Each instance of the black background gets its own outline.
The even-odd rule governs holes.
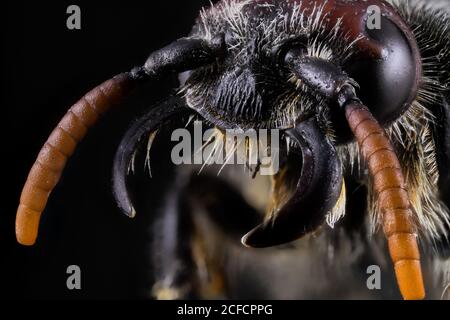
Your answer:
[[[149,296],[150,280],[149,276],[148,241],[149,218],[142,214],[132,221],[121,214],[112,197],[110,182],[113,157],[121,138],[132,120],[140,113],[168,93],[175,81],[169,80],[142,91],[107,116],[103,122],[93,129],[72,158],[61,182],[53,193],[42,220],[40,234],[37,244],[29,249],[16,244],[14,231],[15,215],[22,186],[40,148],[65,111],[85,93],[104,80],[144,62],[149,53],[189,33],[201,7],[210,3],[202,0],[172,1],[105,2],[31,1],[7,1],[1,3],[2,57],[1,171],[0,204],[0,288],[2,297],[13,298],[63,299],[96,298],[144,298]],[[66,268],[71,264],[80,265],[82,272],[82,290],[69,291],[66,287]],[[82,30],[68,30],[66,26],[66,9],[72,3],[81,7]]]

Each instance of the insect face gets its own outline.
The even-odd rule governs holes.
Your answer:
[[[263,221],[243,238],[244,245],[255,247],[269,247],[287,243],[319,230],[327,221],[331,226],[345,215],[345,198],[354,196],[346,192],[345,179],[368,188],[367,207],[357,211],[370,210],[373,227],[383,226],[401,292],[406,299],[420,299],[425,296],[417,237],[420,228],[437,239],[448,224],[448,212],[437,199],[437,155],[446,159],[447,154],[435,154],[436,143],[430,130],[436,124],[430,114],[433,104],[442,102],[439,93],[448,91],[448,77],[437,78],[433,66],[442,64],[440,57],[448,58],[448,27],[448,18],[441,17],[447,26],[441,27],[411,15],[408,9],[398,10],[384,1],[316,0],[226,0],[218,3],[202,13],[190,37],[181,39],[151,54],[145,65],[108,81],[88,94],[70,110],[52,134],[41,152],[24,188],[17,216],[17,235],[21,244],[32,245],[36,239],[39,219],[68,159],[91,126],[117,99],[143,80],[151,81],[170,73],[187,75],[177,96],[149,112],[129,130],[118,150],[113,169],[114,192],[120,208],[131,217],[136,214],[127,183],[130,166],[141,143],[150,135],[152,141],[158,129],[175,119],[181,120],[187,115],[203,118],[219,129],[281,129],[287,146],[280,149],[282,168],[273,179],[272,199]],[[435,36],[439,55],[429,51],[429,42],[419,31],[414,37],[413,30],[423,28]],[[381,28],[368,28],[369,8],[374,6],[379,10]],[[437,140],[447,152],[447,135],[437,135]],[[440,171],[448,173],[447,166],[440,165]],[[293,156],[289,156],[289,147],[293,147]]]
[[[227,49],[227,53],[224,59],[213,66],[209,66],[193,72],[186,85],[187,99],[191,106],[208,119],[222,127],[259,128],[284,128],[293,127],[300,116],[313,112],[318,114],[324,106],[324,101],[300,83],[284,65],[284,55],[293,47],[301,48],[305,55],[323,58],[338,64],[343,64],[347,52],[346,44],[337,42],[337,28],[328,33],[317,23],[321,13],[319,8],[315,9],[311,16],[306,16],[301,8],[286,1],[273,1],[261,6],[258,2],[244,1],[240,3],[224,3],[221,7],[213,9],[203,15],[198,28],[198,36],[206,38],[223,34]],[[325,43],[325,37],[330,40]]]
[[[216,64],[193,72],[185,87],[188,104],[215,124],[224,127],[257,128],[289,128],[294,126],[296,121],[311,114],[317,115],[325,125],[331,121],[333,125],[329,129],[336,132],[340,138],[348,137],[349,131],[342,113],[336,110],[334,100],[328,101],[295,75],[286,66],[284,59],[289,50],[296,49],[297,56],[322,60],[343,70],[358,84],[358,95],[381,123],[391,122],[403,114],[416,94],[421,65],[417,47],[410,32],[403,22],[384,2],[374,1],[366,3],[339,1],[307,1],[301,2],[272,0],[268,1],[238,1],[224,2],[203,13],[194,33],[196,37],[208,39],[222,35],[227,49],[224,59]],[[367,22],[370,12],[366,9],[372,4],[381,9],[380,17],[383,28],[377,30],[368,29]]]

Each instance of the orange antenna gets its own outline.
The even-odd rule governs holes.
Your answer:
[[[388,240],[389,250],[394,265],[398,284],[403,297],[408,300],[425,299],[425,294],[420,259],[420,255],[417,240],[417,232],[412,219],[412,210],[402,170],[396,154],[385,132],[367,108],[358,102],[346,105],[346,116],[349,124],[360,146],[363,156],[368,164],[370,173],[373,178],[375,190],[378,196],[378,202],[382,217],[384,231]]]
[[[54,130],[41,150],[30,172],[22,192],[16,218],[16,234],[18,242],[24,245],[33,245],[37,239],[40,217],[46,206],[49,196],[59,181],[62,173],[69,159],[90,128],[118,101],[131,90],[131,78],[128,73],[123,73],[105,82],[88,93],[73,106],[69,110]]]
[[[38,156],[36,161],[31,170],[22,192],[16,219],[16,235],[19,242],[24,245],[33,245],[37,237],[40,217],[46,206],[49,196],[59,181],[68,160],[87,133],[88,129],[92,127],[115,103],[125,96],[139,83],[143,80],[155,79],[170,73],[179,73],[197,68],[215,62],[217,57],[223,54],[224,47],[222,38],[214,39],[211,43],[201,39],[191,38],[181,38],[163,48],[151,53],[144,66],[133,69],[130,73],[123,73],[105,82],[88,93],[73,106],[69,110],[48,139]]]

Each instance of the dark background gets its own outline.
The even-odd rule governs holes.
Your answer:
[[[11,298],[65,299],[94,298],[147,298],[151,287],[148,234],[151,219],[143,213],[132,221],[121,214],[112,197],[110,180],[113,157],[120,140],[134,118],[169,93],[175,82],[173,78],[136,93],[92,130],[68,165],[62,180],[53,193],[43,217],[37,244],[29,249],[16,244],[14,231],[15,215],[22,187],[41,146],[67,109],[85,93],[106,79],[143,63],[149,53],[178,38],[188,34],[201,7],[209,4],[207,0],[172,1],[142,1],[119,3],[51,1],[6,1],[1,4],[2,64],[1,168],[2,174],[0,193],[0,289],[2,297]],[[82,271],[82,290],[69,291],[66,287],[66,267],[74,264],[80,266]],[[67,30],[66,25],[66,9],[72,3],[81,7],[81,30]]]

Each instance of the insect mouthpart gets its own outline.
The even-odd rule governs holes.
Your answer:
[[[340,196],[343,184],[342,167],[334,147],[319,127],[316,119],[313,117],[299,123],[294,129],[286,130],[288,146],[293,151],[299,151],[301,158],[295,157],[289,157],[280,173],[274,177],[273,186],[273,204],[264,222],[245,236],[242,241],[245,245],[253,247],[267,247],[284,244],[298,239],[314,231],[324,224],[327,216],[333,209],[337,203]],[[290,198],[286,200],[286,193],[291,194]],[[300,165],[292,161],[301,161]],[[284,195],[281,200],[279,195]],[[291,183],[291,190],[288,188]]]

